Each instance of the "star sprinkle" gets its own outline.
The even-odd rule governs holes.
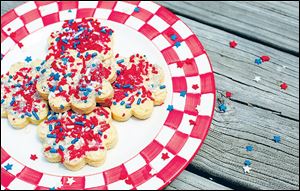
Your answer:
[[[68,179],[67,177],[67,184],[72,185],[75,181],[73,177],[69,177]]]
[[[226,105],[222,103],[222,105],[221,103],[218,107],[220,111],[225,112],[226,112],[227,108],[227,106]]]
[[[227,98],[231,98],[232,97],[232,93],[228,91],[225,93],[225,95]]]
[[[70,13],[73,11],[70,9],[67,11]]]
[[[178,61],[177,64],[177,68],[182,68],[184,64],[184,62],[180,61]]]
[[[181,46],[181,42],[177,41],[175,44],[176,48],[180,47]]]
[[[189,120],[190,125],[194,125],[192,126],[196,125],[196,122],[192,120]]]
[[[25,61],[28,63],[32,61],[32,60],[31,56],[27,56],[29,57],[26,57]]]
[[[187,93],[187,91],[181,91],[180,94],[181,97],[185,97]]]
[[[252,168],[248,166],[244,166],[243,169],[245,174],[248,173],[249,175],[251,168],[252,170]]]
[[[252,80],[257,82],[261,81],[261,77],[259,76],[254,76],[256,77]]]
[[[257,58],[256,60],[255,58],[255,63],[258,65],[262,64],[262,62],[261,58]]]
[[[249,145],[245,147],[246,151],[251,152],[249,151],[253,151],[253,146]]]
[[[177,39],[177,35],[175,34],[174,34],[170,36],[171,40],[175,41]]]
[[[152,170],[148,173],[152,176],[153,176],[158,172],[154,169],[150,169]]]
[[[261,62],[266,62],[270,61],[270,57],[268,56],[262,56],[259,58],[263,61]]]
[[[31,154],[30,159],[34,161],[38,158],[36,155],[37,154]]]
[[[16,44],[20,47],[18,48],[22,48],[24,45],[20,42],[19,42]]]
[[[4,167],[6,171],[11,170],[12,170],[13,164],[9,164],[8,162],[8,164],[4,166]]]
[[[283,82],[285,83],[283,83],[280,85],[281,89],[286,90],[288,87],[287,83]]]
[[[244,163],[245,166],[250,166],[251,165],[251,161],[249,160],[245,160]]]
[[[235,41],[231,41],[229,44],[231,48],[235,48],[237,46],[237,42]]]
[[[192,88],[195,90],[197,90],[199,88],[198,84],[194,84],[193,86],[192,84]]]
[[[162,153],[162,157],[161,157],[164,161],[170,158],[168,155],[168,153]]]
[[[51,188],[48,189],[50,190],[55,190],[55,187],[51,187]]]
[[[168,105],[168,106],[167,110],[170,111],[174,110],[174,109],[173,105]]]
[[[276,143],[280,143],[281,141],[281,137],[279,136],[273,136],[273,141]]]
[[[140,12],[140,8],[138,7],[137,6],[134,10],[134,12],[138,12],[136,13]]]

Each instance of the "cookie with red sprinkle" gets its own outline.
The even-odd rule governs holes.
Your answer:
[[[111,123],[111,113],[109,108],[101,107],[97,107],[94,112],[87,115],[85,114],[80,114],[70,111],[63,113],[56,113],[52,112],[44,122],[39,125],[38,130],[39,137],[43,144],[43,150],[45,158],[50,162],[60,162],[68,169],[74,171],[81,169],[87,164],[91,166],[101,166],[105,161],[107,151],[115,146],[118,140],[116,128]]]
[[[36,90],[36,84],[39,77],[40,77],[38,72],[41,61],[33,61],[31,64],[19,63],[12,65],[9,71],[5,74],[1,75],[1,117],[8,118],[9,123],[15,128],[19,129],[26,127],[30,123],[34,124],[38,124],[42,122],[47,116],[48,112],[48,106],[46,101],[44,101]]]
[[[150,117],[152,113],[154,106],[158,106],[163,104],[166,98],[167,94],[166,86],[163,84],[164,80],[164,73],[160,67],[149,62],[146,58],[147,57],[137,54],[125,59],[118,58],[115,63],[117,72],[117,76],[116,80],[113,84],[114,90],[115,90],[113,99],[112,100],[111,110],[113,119],[120,121],[126,121],[132,116],[133,116],[139,119],[146,119]]]

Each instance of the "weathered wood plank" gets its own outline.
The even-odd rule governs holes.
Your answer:
[[[299,112],[299,84],[298,80],[299,76],[299,58],[238,37],[220,30],[207,26],[185,18],[181,17],[184,22],[196,33],[206,49],[214,66],[217,88],[219,92],[223,92],[227,90],[233,93],[232,102],[225,98],[229,110],[225,113],[220,113],[216,112],[212,127],[202,148],[193,161],[192,166],[197,170],[211,174],[213,177],[222,179],[233,185],[237,188],[241,187],[252,189],[295,189],[299,188]],[[265,54],[271,56],[271,61],[260,66],[255,65],[253,62],[256,57]],[[246,158],[252,161],[252,172],[248,175],[243,174],[243,163]],[[286,81],[291,85],[287,91],[282,91],[276,82],[278,80]],[[236,49],[229,48],[228,42],[233,39],[239,43]],[[274,135],[280,135],[283,143],[277,144],[272,141]],[[250,152],[246,152],[244,147],[249,144],[254,146],[254,151]],[[280,72],[275,68],[285,64],[288,68]],[[257,75],[263,78],[261,82],[257,83],[252,80]],[[248,103],[256,106],[254,107],[249,106]]]
[[[160,1],[159,3],[173,10],[181,15],[185,15],[203,23],[212,25],[220,28],[248,38],[286,51],[295,54],[299,54],[299,3],[293,4],[288,4],[276,1],[270,2],[236,2],[230,1],[224,2],[204,1],[198,2],[184,1],[176,2],[176,3],[169,1]]]
[[[192,173],[187,171],[183,171],[167,188],[166,186],[166,190],[230,190],[230,188],[224,186],[216,183],[210,180],[196,175]]]

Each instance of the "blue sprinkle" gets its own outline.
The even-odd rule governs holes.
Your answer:
[[[43,69],[41,72],[43,75],[46,71],[46,69]]]
[[[65,46],[62,45],[61,48],[64,52],[65,49]]]
[[[60,41],[60,38],[58,36],[55,40],[56,42]]]
[[[87,115],[86,114],[83,115],[84,117],[85,120],[87,117]]]
[[[84,103],[87,103],[89,101],[85,100],[84,99]]]
[[[67,58],[62,58],[63,63],[66,65],[69,59]]]
[[[94,69],[96,66],[96,64],[93,63],[92,66]]]
[[[246,147],[246,151],[252,151],[253,150],[253,146],[249,145],[247,146]]]
[[[1,101],[1,103],[2,105],[5,101],[3,98]]]
[[[59,81],[60,76],[59,73],[56,73],[54,76],[54,80],[57,81]]]
[[[124,94],[127,98],[129,95],[126,91]]]
[[[51,111],[48,111],[47,117],[48,116],[52,115],[51,114]]]
[[[77,116],[73,115],[72,114],[71,119],[73,119]]]
[[[109,32],[110,37],[113,33],[113,31],[111,29]]]
[[[93,58],[97,56],[97,53],[93,53],[92,55],[92,59]]]
[[[87,89],[82,87],[80,87],[79,90],[82,91],[87,91]]]
[[[12,107],[15,102],[15,98],[13,96],[12,99],[10,103],[10,107],[11,105]]]
[[[94,129],[96,127],[93,125],[91,125],[91,129]]]
[[[175,44],[176,48],[180,47],[181,45],[181,44],[178,40]]]
[[[92,92],[92,89],[91,88],[87,88],[86,91],[91,92]]]
[[[161,85],[160,88],[161,89],[165,89],[167,87],[165,85]]]
[[[40,71],[41,67],[39,66],[37,66],[36,69],[38,71]]]
[[[32,60],[31,56],[27,56],[29,57],[26,57],[25,61],[28,63],[32,61]]]
[[[181,91],[180,94],[181,97],[185,97],[187,93],[187,91]]]
[[[64,109],[65,107],[62,105],[60,105],[60,109]]]
[[[61,124],[61,122],[57,122],[56,121],[55,126],[60,126]]]
[[[41,64],[42,65],[44,65],[46,62],[44,59]]]
[[[137,105],[140,105],[141,103],[141,98],[138,98],[137,103]]]
[[[59,145],[59,149],[62,151],[66,150],[65,149],[62,145]]]
[[[115,101],[114,100],[113,105],[117,105],[117,102]]]
[[[60,85],[59,90],[61,93],[63,90],[63,89]]]
[[[121,73],[121,71],[119,70],[117,70],[117,75],[120,75]]]
[[[72,144],[74,144],[80,139],[76,138],[72,140],[71,143]]]
[[[120,60],[119,61],[118,59],[117,64],[120,64],[124,62],[126,60],[122,59]]]
[[[250,166],[251,165],[251,161],[249,160],[245,160],[244,163],[246,166]]]
[[[125,101],[123,101],[119,104],[122,105],[126,104],[125,103]]]
[[[84,126],[84,123],[82,122],[78,122],[78,121],[74,123],[77,125]]]
[[[53,148],[51,148],[50,151],[50,153],[57,153],[57,150]]]
[[[29,117],[33,116],[30,114],[32,113],[27,112],[24,114]]]
[[[171,35],[170,39],[171,37],[171,40],[175,41],[177,39],[177,35],[176,34],[172,34],[174,35]]]
[[[47,138],[57,138],[56,134],[47,134]]]
[[[256,60],[255,58],[255,63],[258,65],[262,64],[262,62],[261,58],[257,58]]]
[[[87,92],[86,90],[83,94],[85,94],[83,95],[87,97],[89,94],[88,90]]]
[[[140,8],[138,7],[137,6],[134,10],[134,12],[138,12],[136,13],[140,12]]]
[[[22,120],[25,116],[23,115],[21,115]]]
[[[77,54],[78,59],[79,58],[81,54],[80,53],[79,51]]]
[[[56,86],[54,86],[48,90],[52,91],[50,92],[54,92],[56,90]]]
[[[103,133],[103,132],[99,130],[98,133],[101,137]]]
[[[71,25],[72,25],[72,24],[74,21],[74,19],[72,19],[68,21],[68,24]]]
[[[121,85],[117,83],[116,82],[115,87],[120,88],[121,88]]]
[[[52,131],[53,129],[52,125],[50,123],[49,127],[49,131]]]
[[[68,44],[68,40],[66,39],[62,39],[62,41],[66,44]]]
[[[40,120],[40,119],[36,112],[34,111],[32,111],[32,115],[34,116],[36,120]]]
[[[129,109],[130,107],[131,109],[131,105],[130,104],[126,104],[125,108]]]
[[[88,57],[89,53],[87,52],[86,51],[85,57]]]
[[[170,111],[174,110],[174,109],[173,105],[168,105],[168,106],[167,110]]]
[[[98,95],[101,95],[103,93],[100,91],[98,91]]]
[[[219,106],[219,110],[223,112],[226,112],[227,108],[228,107],[224,104],[220,104]]]
[[[275,136],[273,136],[273,141],[276,143],[280,143],[281,141],[281,137],[277,135]]]
[[[99,31],[102,33],[106,34],[106,30],[107,29],[103,28]]]
[[[142,93],[139,91],[136,93],[139,95]]]
[[[70,13],[73,11],[70,9],[67,11]]]
[[[125,84],[127,85],[123,85],[123,88],[130,88],[132,86],[129,84]]]

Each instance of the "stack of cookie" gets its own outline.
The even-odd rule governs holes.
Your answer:
[[[164,84],[164,75],[161,68],[147,61],[146,56],[138,54],[125,58],[120,58],[118,53],[114,57],[113,46],[114,31],[106,26],[101,26],[100,22],[92,18],[84,18],[76,21],[72,20],[64,22],[61,30],[52,33],[48,41],[48,53],[44,61],[36,61],[29,65],[21,63],[14,64],[7,74],[1,76],[1,91],[3,95],[1,99],[1,117],[7,117],[11,125],[16,128],[24,128],[28,123],[39,124],[38,134],[43,144],[44,156],[51,162],[62,162],[67,169],[74,170],[79,170],[86,164],[93,166],[99,166],[105,161],[106,151],[114,146],[117,141],[117,134],[116,129],[112,124],[112,119],[119,121],[126,121],[132,116],[142,120],[150,117],[154,106],[163,104],[167,94],[166,88]]]

